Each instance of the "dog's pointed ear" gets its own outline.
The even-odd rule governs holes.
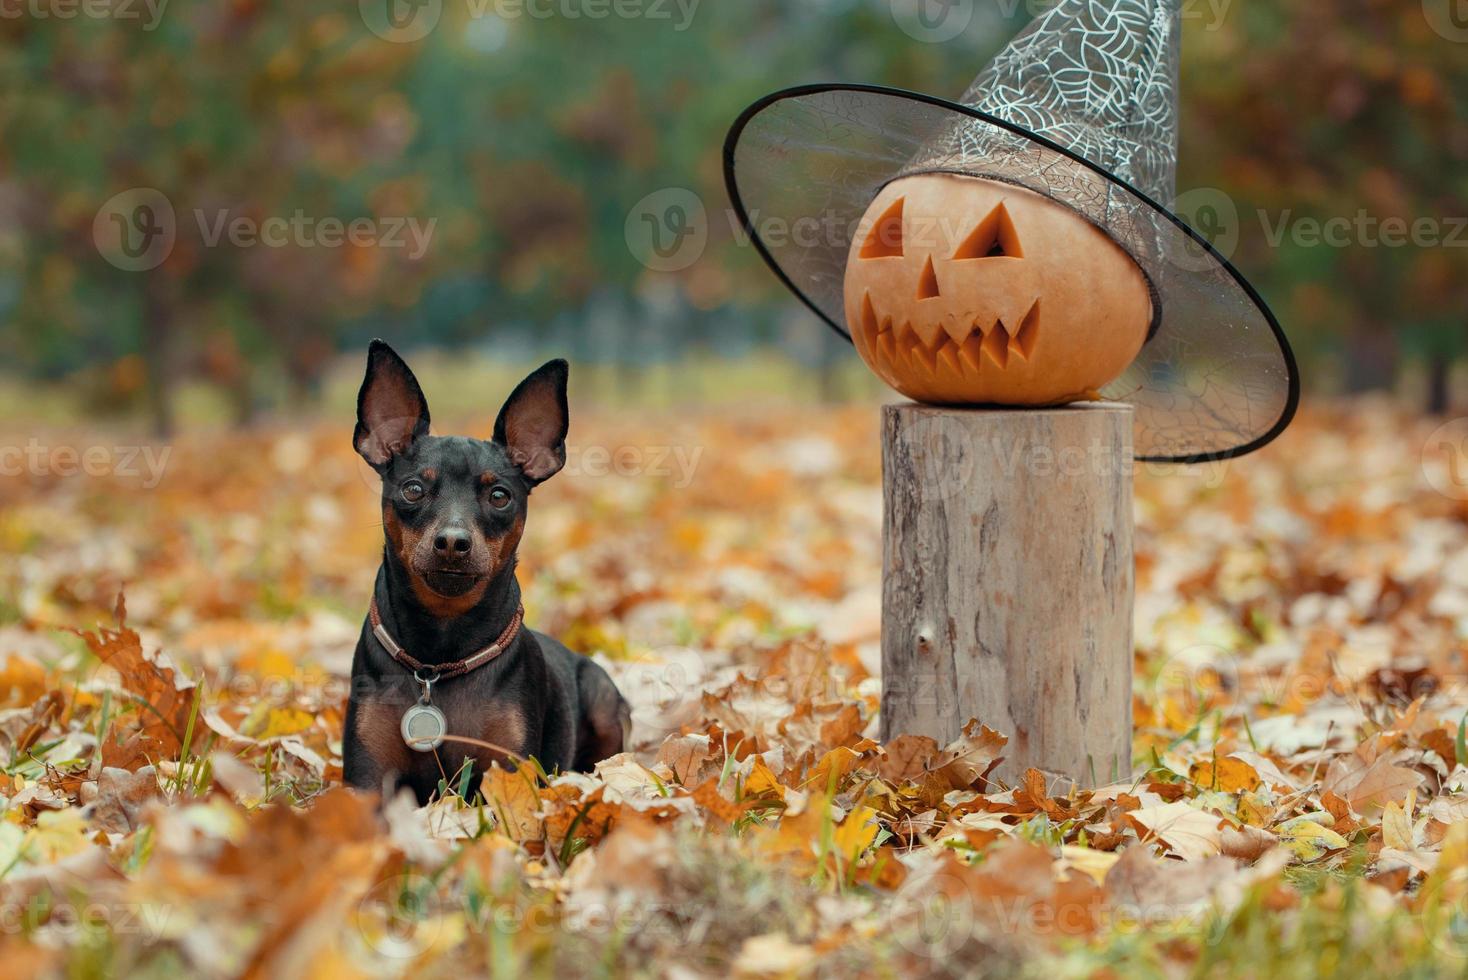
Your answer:
[[[358,419],[354,435],[354,447],[372,467],[381,471],[395,455],[405,453],[416,440],[428,434],[430,425],[429,409],[418,382],[406,363],[391,347],[381,340],[373,340],[369,348],[366,374],[358,396]]]
[[[522,381],[508,398],[495,423],[494,440],[506,448],[511,459],[533,485],[543,482],[561,470],[566,460],[565,441],[569,426],[567,391],[569,368],[566,360],[556,359],[545,364]]]

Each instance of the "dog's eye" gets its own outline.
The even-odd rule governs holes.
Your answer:
[[[510,503],[512,498],[510,493],[504,487],[494,487],[489,494],[489,499],[492,506],[497,509],[505,509]]]
[[[409,503],[415,503],[421,500],[424,496],[426,491],[421,483],[417,481],[411,481],[403,485],[400,492],[404,500]]]

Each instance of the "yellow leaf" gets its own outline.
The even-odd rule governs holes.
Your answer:
[[[87,824],[79,808],[69,808],[64,810],[43,812],[37,817],[36,826],[27,834],[26,845],[27,856],[33,856],[46,863],[53,863],[92,846]]]
[[[838,747],[828,752],[815,766],[804,784],[806,788],[821,792],[833,792],[838,791],[845,776],[854,769],[862,757],[848,747]]]
[[[299,660],[278,649],[272,648],[265,648],[245,652],[238,658],[236,665],[238,670],[258,678],[291,678],[299,669]]]
[[[301,709],[289,708],[271,708],[267,714],[257,738],[261,740],[300,733],[311,727],[314,721],[314,715]]]
[[[746,795],[764,796],[772,794],[783,799],[785,794],[785,787],[780,784],[776,776],[765,764],[761,759],[756,758],[753,763],[751,774],[744,780],[743,788]]]
[[[854,810],[838,823],[833,823],[833,809],[828,799],[814,794],[800,812],[784,815],[777,826],[769,826],[758,829],[766,856],[777,858],[797,875],[814,872],[829,831],[829,855],[834,855],[843,863],[850,863],[875,841],[879,828],[876,819],[876,811],[863,807]]]
[[[1259,787],[1261,780],[1253,766],[1233,756],[1229,756],[1219,759],[1202,761],[1194,764],[1190,769],[1189,778],[1196,785],[1204,789],[1214,789],[1229,793],[1252,791]]]
[[[523,841],[536,838],[540,836],[539,798],[531,777],[525,772],[510,772],[495,765],[485,772],[481,786],[481,791],[491,810],[500,822],[502,831],[514,841]]]
[[[37,661],[17,653],[10,653],[0,671],[0,703],[9,706],[29,705],[41,697],[48,689],[45,667]]]
[[[1271,822],[1270,818],[1275,808],[1264,798],[1258,794],[1251,792],[1245,792],[1238,800],[1236,815],[1244,823],[1258,827],[1265,827]]]
[[[1283,844],[1303,861],[1313,861],[1324,855],[1327,850],[1341,849],[1349,846],[1349,842],[1339,834],[1308,816],[1301,816],[1285,822],[1276,829]]]
[[[833,835],[833,846],[844,862],[850,862],[856,859],[875,841],[879,828],[876,817],[876,811],[861,806],[850,813],[835,829]]]
[[[1385,847],[1408,851],[1413,850],[1412,829],[1410,818],[1397,803],[1389,803],[1383,808],[1381,830],[1383,843]]]
[[[1097,851],[1090,848],[1073,845],[1062,845],[1060,854],[1070,869],[1089,876],[1098,884],[1103,884],[1107,873],[1120,858],[1120,854],[1111,852]]]

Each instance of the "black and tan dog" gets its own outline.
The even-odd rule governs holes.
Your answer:
[[[351,785],[375,790],[409,786],[425,803],[444,781],[458,791],[466,762],[472,764],[470,797],[488,763],[509,758],[496,750],[454,740],[467,737],[538,761],[543,770],[585,770],[623,749],[629,730],[629,707],[601,667],[549,637],[521,627],[521,594],[516,575],[516,552],[524,530],[531,489],[560,471],[566,460],[568,366],[563,360],[549,362],[521,382],[501,409],[491,441],[429,435],[429,411],[418,382],[404,361],[385,342],[373,341],[359,398],[355,448],[382,477],[382,511],[386,542],[371,607],[356,650],[343,745],[345,779]]]

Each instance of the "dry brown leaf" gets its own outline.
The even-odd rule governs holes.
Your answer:
[[[142,811],[147,802],[161,795],[155,767],[148,766],[133,772],[118,768],[104,768],[97,780],[97,797],[91,816],[95,826],[108,833],[125,834],[137,828]]]
[[[914,779],[926,771],[939,753],[939,746],[935,740],[926,736],[901,735],[886,744],[878,769],[881,778],[895,784]]]
[[[695,785],[709,776],[703,770],[712,757],[713,751],[708,735],[672,735],[665,739],[658,752],[656,761],[667,765],[678,782],[687,786]]]
[[[961,736],[947,746],[929,768],[944,777],[953,789],[977,788],[982,790],[989,773],[1003,761],[1002,751],[1009,738],[981,724],[976,720],[971,720],[964,728]]]
[[[1423,776],[1415,770],[1392,764],[1388,756],[1380,756],[1370,763],[1363,763],[1358,756],[1353,755],[1333,761],[1322,785],[1322,792],[1336,794],[1348,802],[1354,810],[1361,813],[1384,806],[1391,802],[1399,803],[1422,783]]]
[[[163,757],[172,758],[180,753],[196,695],[196,685],[178,672],[162,653],[150,655],[143,651],[138,633],[126,626],[125,598],[119,593],[115,612],[117,629],[100,628],[94,632],[72,631],[84,640],[95,656],[119,673],[124,688],[140,702],[139,727],[142,734],[157,746]]]
[[[1220,818],[1179,801],[1132,811],[1126,816],[1137,825],[1139,835],[1146,839],[1151,837],[1161,841],[1174,853],[1185,860],[1199,860],[1221,854],[1222,836],[1219,828]]]

